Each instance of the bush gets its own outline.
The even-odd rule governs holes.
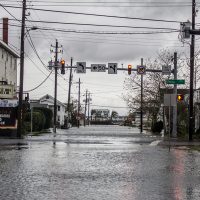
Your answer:
[[[34,131],[42,131],[40,130],[44,129],[46,121],[45,116],[43,113],[43,112],[38,111],[36,112],[32,112],[32,129]],[[29,132],[31,130],[30,126],[31,128],[31,113],[29,112],[30,113],[26,113],[24,117],[24,127],[26,130],[26,132]]]
[[[45,117],[46,121],[45,119],[44,129],[48,129],[48,128],[52,127],[52,120],[53,114],[52,110],[49,110],[51,109],[40,107],[42,108],[34,108],[33,111],[38,111],[43,113]]]
[[[156,122],[152,125],[151,130],[153,133],[157,133],[160,134],[163,128],[163,122],[161,121],[157,121],[159,122]]]

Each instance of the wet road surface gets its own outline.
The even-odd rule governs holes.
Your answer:
[[[90,127],[72,128],[68,130],[59,130],[55,138],[51,134],[47,134],[37,137],[31,137],[27,138],[27,145],[5,145],[0,147],[0,199],[3,200],[71,200],[161,200],[200,200],[200,153],[196,151],[190,151],[186,149],[172,148],[170,152],[165,148],[157,146],[157,138],[139,134],[139,129],[117,126],[92,126]]]

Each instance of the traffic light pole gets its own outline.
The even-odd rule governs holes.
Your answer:
[[[143,74],[141,74],[141,111],[140,115],[141,113],[140,120],[140,133],[143,133]],[[141,66],[143,66],[143,58],[141,58]]]
[[[78,81],[79,86],[78,95],[78,114],[77,112],[78,116],[77,115],[78,118],[77,123],[78,129],[80,126],[80,86],[81,82],[80,81],[80,77],[79,79],[79,83]]]
[[[68,125],[70,117],[70,104],[71,94],[71,90],[72,76],[72,72],[73,58],[71,58],[70,70],[69,81],[68,97],[67,109],[68,113],[67,122],[67,128],[69,128]]]
[[[189,105],[189,141],[191,141],[193,140],[192,136],[194,131],[194,119],[193,110],[193,100],[194,92],[193,87],[194,69],[194,60],[195,42],[195,35],[192,35],[191,39],[190,52],[190,88]],[[192,30],[195,30],[195,20],[196,10],[195,8],[196,4],[195,0],[192,0]]]
[[[55,64],[54,69],[55,67],[55,81],[54,96],[54,122],[53,131],[55,135],[56,133],[56,126],[57,110],[57,71],[58,55],[58,42],[56,39],[55,54]]]
[[[172,137],[177,137],[177,101],[176,103],[173,107],[173,126],[172,133]],[[174,52],[174,80],[177,80],[177,52]],[[173,89],[174,91],[173,92],[176,97],[177,95],[177,84],[174,84],[174,89]]]
[[[85,106],[85,110],[84,115],[85,113],[84,120],[84,126],[86,126],[86,118],[87,104],[87,100],[88,102],[87,98],[88,92],[86,89],[86,93]]]

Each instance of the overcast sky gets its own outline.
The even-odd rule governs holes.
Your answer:
[[[88,67],[94,63],[107,64],[110,62],[117,62],[119,67],[127,68],[127,64],[132,64],[134,68],[140,63],[140,59],[155,58],[159,50],[166,48],[170,50],[179,52],[188,51],[189,47],[181,43],[178,38],[179,32],[168,33],[154,33],[157,32],[180,30],[180,23],[191,19],[191,1],[187,0],[177,1],[151,0],[128,0],[111,0],[107,1],[89,0],[85,1],[59,0],[41,0],[37,1],[27,1],[27,12],[27,20],[26,24],[28,28],[36,26],[42,29],[30,31],[31,38],[41,60],[47,65],[49,60],[54,57],[50,52],[50,46],[55,44],[56,39],[58,39],[58,43],[63,46],[63,53],[58,56],[66,60],[66,64],[70,65],[70,58],[73,57],[73,66],[78,61],[82,61],[86,62]],[[77,74],[73,69],[73,76],[72,95],[76,100],[78,91],[78,79],[81,78],[81,94],[83,95],[87,88],[91,95],[92,101],[91,108],[106,108],[117,111],[121,114],[126,114],[128,110],[126,103],[122,100],[123,88],[123,82],[127,76],[127,71],[120,71],[116,74],[111,75],[106,72],[91,72],[87,70],[86,74]],[[45,79],[49,72],[42,64],[34,52],[26,37],[25,44],[25,50],[26,54],[25,61],[24,90],[28,90],[33,88],[41,83]],[[21,19],[21,9],[17,8],[6,7],[6,11],[2,6],[0,14],[1,18],[6,17],[10,19],[15,19],[8,22],[13,26],[9,26],[9,43],[19,49],[20,47],[20,27],[16,27],[21,24],[16,19]],[[40,87],[36,90],[30,93],[31,98],[37,99],[48,93],[54,97],[54,74],[52,74],[48,80]],[[69,69],[65,75],[58,76],[58,99],[63,102],[67,102],[68,87]],[[21,7],[21,1],[0,1],[2,5],[10,5],[16,7]],[[74,13],[48,12],[32,9],[46,9],[60,11],[72,12]],[[105,16],[83,15],[85,13],[100,15]],[[46,22],[63,22],[69,24],[49,23]],[[199,15],[197,11],[196,24],[199,20]],[[197,10],[200,4],[197,0]],[[109,32],[113,34],[101,34]],[[80,96],[83,102],[84,96]],[[82,24],[93,24],[91,25],[80,25]],[[65,31],[54,31],[61,29]],[[93,33],[82,33],[88,31]],[[116,17],[106,17],[111,15]],[[97,25],[107,25],[105,26],[95,26]],[[51,30],[41,30],[47,28]],[[197,36],[197,46],[199,45]],[[152,34],[145,33],[155,32]]]

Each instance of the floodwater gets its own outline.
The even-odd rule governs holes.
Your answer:
[[[12,145],[0,146],[0,199],[3,200],[110,200],[200,200],[200,153],[196,151],[191,151],[184,148],[172,148],[170,152],[167,148],[157,146],[156,138],[139,134],[139,129],[116,126],[89,126],[91,127],[72,128],[68,130],[58,130],[55,139],[52,134],[35,137],[29,137],[27,145],[18,146]]]

